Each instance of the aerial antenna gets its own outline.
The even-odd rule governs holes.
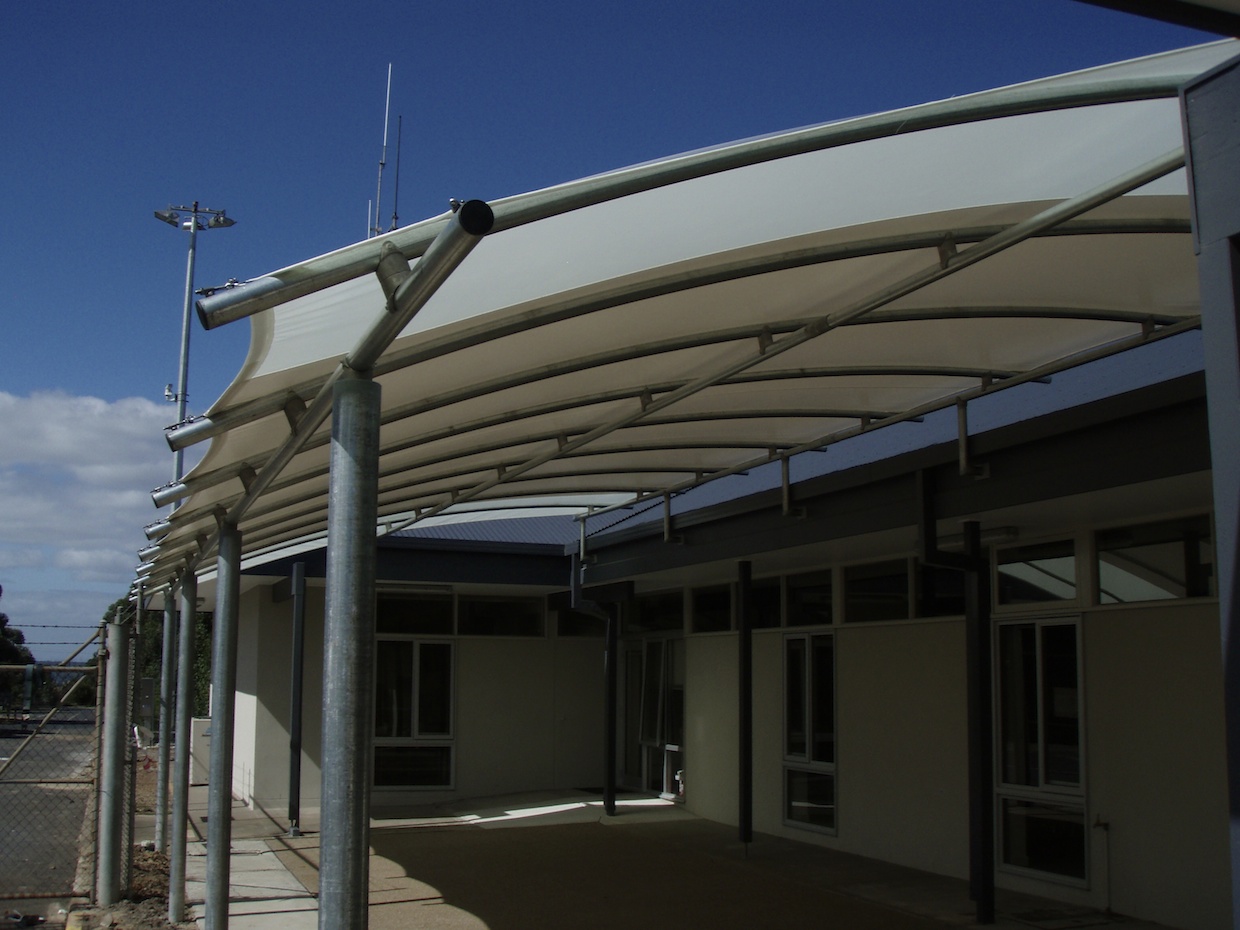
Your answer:
[[[398,227],[398,213],[399,183],[401,156],[401,138],[402,116],[398,114],[398,129],[396,153],[396,168],[393,199],[393,210],[389,231],[395,231]]]
[[[371,236],[380,234],[381,194],[383,173],[386,162],[386,156],[390,107],[390,99],[392,64],[389,63],[388,70],[383,139],[383,145],[378,168],[378,175],[377,190],[374,207],[374,221],[370,231]]]

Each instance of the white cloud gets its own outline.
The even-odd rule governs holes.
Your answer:
[[[70,624],[76,630],[96,625],[109,604],[128,590],[137,561],[136,551],[147,544],[141,528],[161,516],[150,499],[150,490],[170,480],[173,458],[163,438],[163,429],[172,419],[169,408],[137,397],[112,402],[51,391],[23,396],[0,392],[0,582],[6,590],[0,607],[19,628],[24,624]]]

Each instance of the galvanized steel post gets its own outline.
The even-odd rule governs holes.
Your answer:
[[[167,847],[168,789],[173,707],[175,698],[174,685],[174,673],[177,614],[174,595],[170,590],[165,596],[162,649],[159,718],[158,757],[155,824],[155,850],[164,853]]]
[[[319,886],[319,927],[323,930],[364,930],[367,924],[369,858],[368,837],[372,764],[373,690],[378,465],[381,387],[366,375],[350,371],[334,385],[327,544],[325,649],[323,697],[321,843]]]
[[[100,797],[97,883],[96,891],[99,904],[107,907],[117,902],[119,896],[122,835],[122,819],[124,812],[124,765],[126,761],[128,709],[128,630],[119,622],[121,609],[117,608],[108,627],[109,668],[105,686],[104,727],[99,791]]]
[[[241,533],[235,525],[223,524],[220,534],[217,567],[217,587],[212,649],[212,674],[211,745],[208,782],[207,880],[205,894],[205,915],[207,930],[226,930],[228,922],[231,834],[232,776],[240,585]]]
[[[197,577],[191,572],[187,572],[180,582],[181,608],[179,638],[177,692],[179,696],[176,711],[175,742],[176,746],[173,776],[173,794],[169,872],[168,918],[171,923],[182,923],[185,918],[185,890],[192,703],[193,682],[194,632],[197,610]]]

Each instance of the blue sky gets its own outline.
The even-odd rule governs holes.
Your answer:
[[[129,584],[143,525],[158,516],[146,493],[172,476],[160,429],[175,417],[162,388],[175,379],[188,236],[154,220],[152,210],[192,201],[227,210],[239,224],[199,235],[197,285],[255,276],[362,239],[376,186],[388,62],[394,67],[383,219],[392,216],[397,116],[403,117],[399,213],[402,225],[444,211],[448,197],[492,199],[691,149],[803,125],[913,104],[1196,43],[1213,37],[1065,0],[962,0],[948,5],[885,0],[730,2],[325,3],[225,2],[108,4],[87,2],[7,3],[0,17],[0,184],[0,579],[3,610],[35,640],[58,639],[52,624],[90,625]],[[190,412],[202,412],[224,389],[244,358],[249,329],[243,323],[191,337]],[[66,649],[35,649],[41,659]]]

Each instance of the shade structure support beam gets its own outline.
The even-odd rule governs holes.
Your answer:
[[[371,742],[374,710],[373,673],[374,662],[377,498],[381,387],[364,373],[349,373],[334,386],[327,547],[325,645],[323,699],[321,840],[319,923],[320,930],[364,930],[368,921],[369,845],[369,815],[373,765]]]
[[[618,605],[614,603],[607,606],[585,597],[583,592],[584,576],[587,563],[585,519],[579,518],[580,530],[579,549],[571,556],[570,601],[572,609],[604,621],[603,682],[604,698],[602,762],[603,780],[603,808],[608,816],[616,816],[617,778],[618,695],[618,632],[619,620]]]
[[[753,838],[753,687],[752,616],[752,562],[742,560],[738,563],[737,586],[738,658],[738,839],[744,844],[749,844]]]
[[[174,689],[176,664],[177,616],[175,596],[169,591],[165,593],[160,682],[159,731],[155,825],[155,850],[163,854],[167,848],[167,829],[169,796],[168,787],[170,771],[172,731],[175,697]]]
[[[371,379],[376,361],[492,227],[494,216],[488,204],[478,199],[463,204],[431,244],[414,269],[393,249],[384,248],[377,273],[387,299],[384,309],[324,383],[291,433],[246,486],[244,495],[230,506],[219,522],[239,526],[250,509],[307,443],[331,413],[335,383],[358,372],[365,372]],[[192,572],[218,544],[219,532],[217,528],[189,560],[188,571]]]
[[[211,726],[212,736],[209,766],[207,861],[207,878],[205,894],[206,930],[227,930],[228,924],[235,708],[242,536],[237,526],[226,524],[221,527],[217,565],[217,589],[212,642],[212,691]]]
[[[173,769],[173,789],[169,865],[168,919],[171,924],[185,921],[186,887],[186,868],[192,701],[193,686],[194,634],[197,611],[197,576],[187,570],[180,580],[180,613],[177,674],[177,700],[175,734],[175,763]]]
[[[121,611],[118,606],[107,626],[107,670],[106,674],[102,755],[100,766],[98,864],[96,892],[99,905],[107,907],[116,903],[120,893],[121,859],[123,840],[122,823],[124,808],[124,769],[129,742],[127,738],[128,708],[129,628],[121,623]]]

